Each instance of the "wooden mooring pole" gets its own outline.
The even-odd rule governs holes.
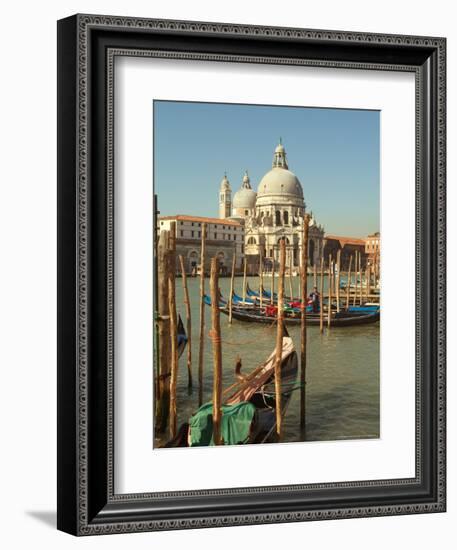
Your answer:
[[[260,308],[264,307],[263,306],[263,259],[262,250],[259,246],[259,286],[260,304]]]
[[[176,435],[177,429],[177,410],[176,399],[177,389],[178,367],[178,340],[175,279],[176,273],[176,231],[175,222],[171,222],[170,227],[170,249],[168,265],[168,293],[170,324],[170,410],[169,415],[170,419],[169,434],[172,440]]]
[[[158,328],[158,345],[159,349],[158,358],[158,368],[156,388],[157,392],[155,399],[155,432],[164,434],[167,428],[169,415],[170,386],[168,378],[170,374],[170,324],[168,294],[168,272],[169,250],[169,240],[170,232],[167,230],[162,230],[158,240],[157,266],[158,276],[158,316],[157,320]]]
[[[180,255],[179,258],[181,268],[182,280],[182,284],[184,296],[184,301],[186,312],[186,322],[187,344],[187,359],[188,381],[188,388],[192,388],[192,332],[191,311],[189,294],[187,280],[187,276],[185,268],[184,260],[182,255]]]
[[[353,256],[351,255],[350,257],[347,277],[346,292],[346,308],[349,309],[350,305],[350,297],[351,277],[351,271]]]
[[[205,306],[204,302],[205,286],[205,273],[206,239],[206,223],[202,223],[201,230],[201,247],[200,270],[200,300],[199,304],[200,310],[199,345],[198,372],[198,382],[199,386],[198,397],[198,403],[200,407],[203,402],[203,374],[204,352],[205,328]]]
[[[289,275],[288,279],[289,283],[289,296],[292,301],[294,297],[293,294],[292,278],[293,260],[292,253],[290,251],[289,260]]]
[[[236,260],[236,255],[234,252],[232,262],[231,280],[230,284],[229,303],[229,324],[232,324],[232,309],[233,303],[234,283],[234,279]]]
[[[362,305],[363,301],[363,296],[362,298],[363,290],[363,275],[362,266],[361,255],[359,252],[359,267],[360,279],[359,292],[359,302],[360,306]]]
[[[353,301],[353,306],[357,305],[356,304],[358,285],[358,252],[356,249],[355,254],[354,274],[355,276]]]
[[[369,266],[368,269],[368,277],[367,294],[367,303],[369,300],[370,295],[371,297],[371,266]]]
[[[213,441],[215,445],[222,445],[221,430],[221,417],[222,381],[222,361],[221,338],[220,321],[219,296],[218,273],[219,269],[217,257],[213,257],[211,263],[210,288],[212,320],[212,329],[211,334],[213,354]]]
[[[333,275],[333,271],[332,269],[333,265],[333,261],[331,253],[329,256],[329,266],[328,289],[328,304],[327,327],[329,328],[331,327],[332,297]]]
[[[337,311],[339,314],[340,310],[340,281],[341,253],[341,249],[339,249],[337,253],[336,267],[337,271],[336,272],[336,282],[335,280],[336,293]]]
[[[247,260],[246,255],[244,255],[243,280],[243,302],[247,301],[246,300],[246,296],[247,288],[246,290],[247,282],[246,284],[247,274]]]
[[[324,262],[324,256],[321,256],[320,273],[320,298],[319,302],[320,318],[320,332],[323,333],[324,317]]]
[[[284,329],[283,325],[284,319],[284,287],[285,265],[286,261],[285,254],[286,251],[284,238],[280,242],[278,289],[277,318],[276,351],[275,360],[275,387],[276,409],[276,432],[280,441],[282,434],[282,405],[281,368],[283,336]]]
[[[309,224],[310,218],[309,214],[305,214],[304,218],[302,251],[300,279],[301,277],[301,296],[300,294],[301,302],[301,367],[300,390],[300,424],[303,429],[306,424],[306,368],[307,360],[307,337],[306,316],[307,298],[308,294],[307,285],[308,253],[308,244]]]
[[[270,303],[273,304],[274,302],[275,279],[275,255],[274,253],[275,251],[273,246],[272,270],[271,275],[271,292]]]

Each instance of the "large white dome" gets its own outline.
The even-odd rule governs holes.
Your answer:
[[[296,175],[287,169],[280,167],[274,167],[264,175],[259,184],[257,193],[258,197],[269,195],[279,195],[283,194],[294,195],[300,198],[303,198],[303,192],[301,184]]]

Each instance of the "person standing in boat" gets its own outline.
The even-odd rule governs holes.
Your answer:
[[[313,291],[310,294],[308,298],[308,302],[312,307],[313,314],[319,312],[320,306],[320,295],[318,291],[317,287],[313,287]]]

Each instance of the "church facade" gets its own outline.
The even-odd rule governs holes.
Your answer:
[[[306,207],[302,186],[296,175],[289,170],[285,148],[280,141],[274,152],[272,167],[261,179],[256,192],[252,189],[248,172],[244,175],[240,189],[232,197],[231,186],[225,174],[220,186],[219,207],[219,216],[224,219],[228,218],[237,220],[244,225],[244,250],[251,272],[258,271],[259,257],[263,258],[265,271],[269,271],[278,265],[280,240],[285,240],[287,268],[297,273],[299,269],[303,232],[303,223]],[[309,229],[308,266],[319,265],[324,250],[324,228],[318,224],[312,213]]]

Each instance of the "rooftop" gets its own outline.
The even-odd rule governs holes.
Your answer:
[[[178,215],[172,216],[168,216],[158,217],[159,221],[172,220],[181,221],[185,221],[223,225],[237,226],[241,227],[242,225],[238,221],[229,219],[216,218],[195,216],[185,215]]]
[[[365,244],[365,239],[359,238],[348,237],[331,235],[325,235],[325,239],[330,240],[335,240],[339,241],[341,246],[347,245],[347,244],[351,245],[364,246]]]

